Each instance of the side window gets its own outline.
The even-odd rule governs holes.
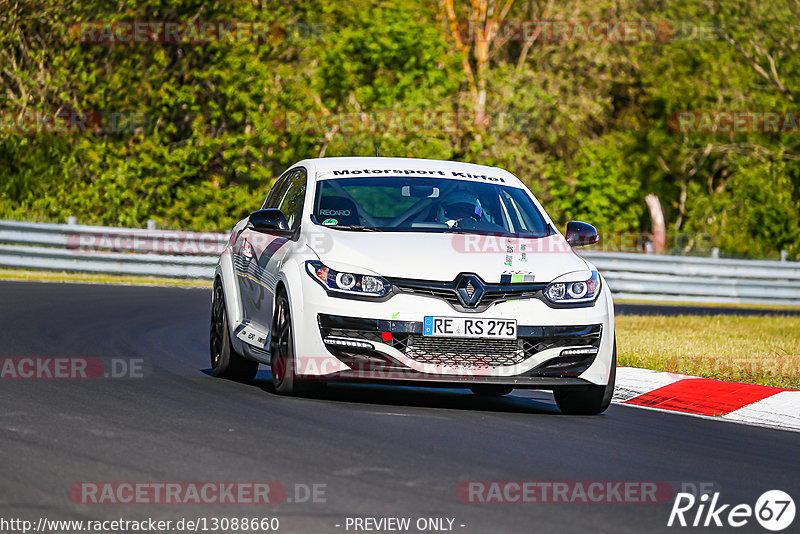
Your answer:
[[[289,227],[293,229],[298,226],[301,218],[303,205],[306,191],[306,172],[302,169],[298,169],[293,172],[287,181],[288,186],[277,207],[283,212],[286,217]]]
[[[502,204],[509,220],[509,227],[512,232],[525,232],[534,234],[549,235],[549,230],[546,223],[538,211],[530,200],[522,190],[516,189],[511,190],[503,190],[500,195]]]
[[[288,172],[280,177],[275,182],[269,192],[261,209],[277,208],[280,201],[285,193],[287,184],[292,173]]]

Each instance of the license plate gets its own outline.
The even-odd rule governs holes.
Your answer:
[[[517,339],[517,320],[458,317],[443,317],[425,316],[423,326],[423,336],[430,336],[473,338],[508,339]]]

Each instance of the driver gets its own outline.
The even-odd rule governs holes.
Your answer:
[[[466,222],[475,221],[480,221],[482,217],[483,211],[479,200],[474,194],[467,191],[458,191],[444,199],[440,204],[437,215],[437,221],[446,223],[450,228],[457,227],[461,227]]]

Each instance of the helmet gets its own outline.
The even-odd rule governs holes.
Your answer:
[[[438,212],[438,217],[440,221],[447,221],[464,219],[470,217],[480,219],[482,214],[482,209],[479,200],[474,193],[466,191],[458,191],[453,194],[448,196],[441,201]]]

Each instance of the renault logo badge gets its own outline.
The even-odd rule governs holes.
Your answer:
[[[456,292],[459,300],[463,307],[468,308],[474,308],[479,305],[485,292],[485,286],[481,280],[475,275],[469,274],[461,274],[456,281]]]

